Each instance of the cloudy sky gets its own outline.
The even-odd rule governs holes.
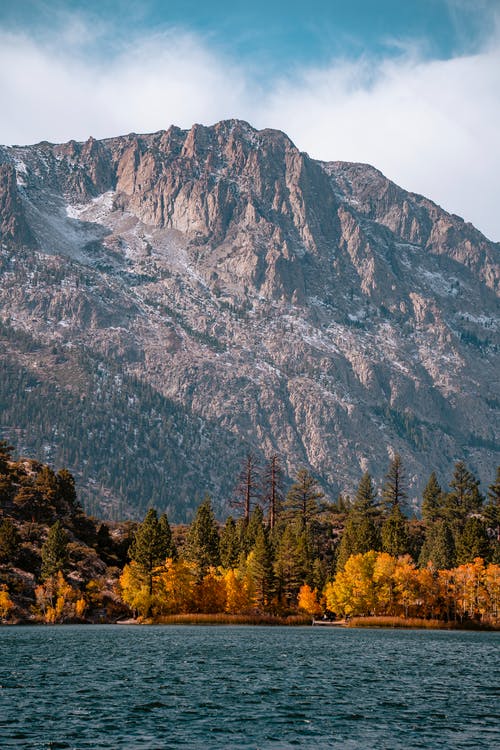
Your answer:
[[[500,0],[295,0],[204,0],[84,0],[0,0],[0,143],[9,144],[103,137],[132,132],[151,132],[176,124],[186,128],[195,122],[210,124],[227,117],[241,117],[257,127],[274,127],[286,131],[299,148],[317,158],[369,162],[406,189],[421,193],[474,224],[492,239],[500,241]]]

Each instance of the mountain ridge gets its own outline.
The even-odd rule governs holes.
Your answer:
[[[174,127],[153,134],[0,149],[0,217],[3,287],[0,297],[0,317],[14,332],[29,331],[43,351],[57,346],[69,357],[75,348],[86,352],[95,391],[98,365],[144,383],[185,414],[191,437],[198,419],[208,429],[207,444],[217,428],[221,433],[197,462],[179,433],[172,444],[182,443],[192,480],[176,480],[159,502],[171,510],[174,495],[180,496],[178,514],[206,489],[215,494],[221,510],[229,500],[238,464],[247,448],[264,457],[275,451],[285,456],[288,474],[305,464],[331,494],[353,487],[361,471],[369,470],[379,478],[394,451],[404,455],[411,481],[435,468],[444,476],[455,459],[465,457],[486,482],[498,457],[498,244],[424,197],[402,190],[370,165],[316,161],[298,150],[282,131],[257,131],[246,123],[234,120],[184,130]],[[110,505],[134,506],[117,488],[110,490]],[[216,468],[218,454],[227,455],[227,467]],[[88,474],[80,466],[70,466],[83,481]],[[58,438],[45,441],[58,455]],[[78,393],[77,379],[63,386]]]

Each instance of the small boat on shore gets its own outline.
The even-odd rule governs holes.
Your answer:
[[[335,620],[321,619],[317,620],[313,619],[312,624],[313,626],[334,627],[346,627],[347,623],[346,619],[340,620]]]

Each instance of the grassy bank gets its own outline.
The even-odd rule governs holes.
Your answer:
[[[407,618],[392,616],[368,616],[366,617],[353,617],[346,623],[346,627],[369,628],[401,628],[424,629],[434,629],[449,630],[453,629],[468,630],[500,630],[500,624],[495,625],[491,623],[480,623],[472,621],[465,621],[461,623],[457,621],[449,622],[434,619],[414,618]]]
[[[302,626],[311,624],[311,617],[300,615],[282,617],[274,615],[258,614],[249,615],[239,614],[219,614],[179,614],[164,616],[154,620],[154,624],[209,625],[269,625]]]

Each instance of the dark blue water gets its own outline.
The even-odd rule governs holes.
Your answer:
[[[289,748],[364,750],[500,748],[499,634],[432,631],[378,631],[308,628],[79,626],[0,629],[0,748],[90,748],[94,749],[240,748],[285,750]]]

